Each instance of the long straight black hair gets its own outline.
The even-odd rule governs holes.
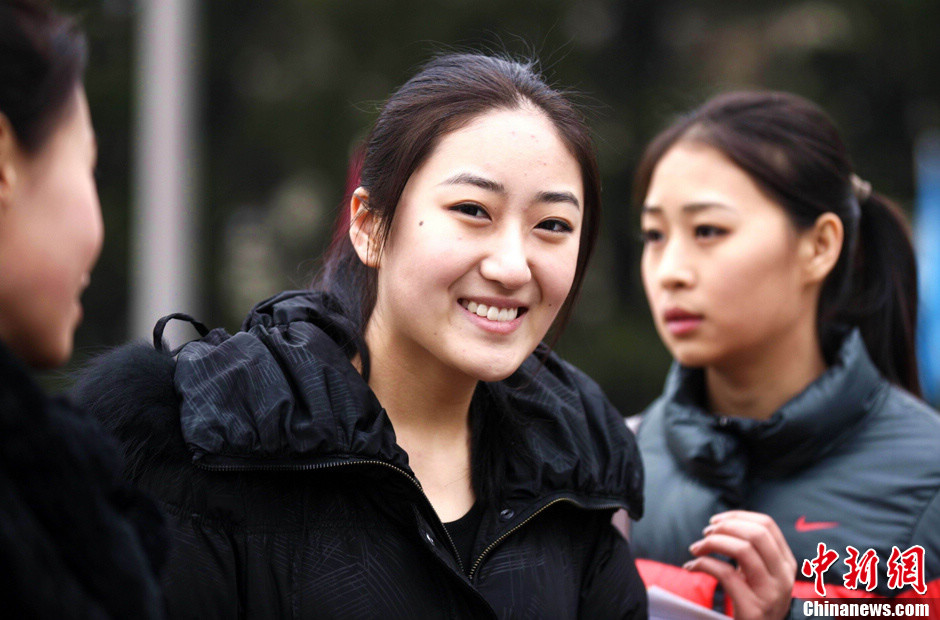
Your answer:
[[[817,312],[817,330],[824,350],[830,349],[839,336],[839,325],[858,326],[873,362],[888,380],[921,397],[915,346],[918,300],[916,263],[907,221],[897,205],[871,188],[855,174],[845,146],[833,122],[816,104],[786,92],[744,91],[716,96],[660,133],[646,149],[636,174],[634,188],[634,204],[643,205],[655,166],[672,146],[682,141],[697,141],[719,150],[746,173],[783,208],[798,231],[810,228],[821,214],[831,212],[840,217],[846,234],[838,261],[824,283]]]

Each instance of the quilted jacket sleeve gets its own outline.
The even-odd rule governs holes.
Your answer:
[[[598,537],[588,571],[582,586],[581,601],[579,618],[642,619],[648,618],[648,604],[646,590],[636,568],[634,558],[628,543],[610,522],[609,518],[597,518]]]

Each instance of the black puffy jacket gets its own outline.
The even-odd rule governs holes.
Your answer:
[[[18,360],[0,342],[0,577],[0,614],[5,618],[103,618],[154,619],[163,617],[162,597],[155,571],[165,555],[166,535],[163,520],[155,505],[121,479],[119,453],[115,443],[89,414],[73,407],[61,399],[47,397]]]
[[[711,514],[737,508],[766,513],[776,520],[799,565],[794,595],[803,598],[815,598],[814,577],[802,575],[802,562],[815,559],[821,542],[839,558],[824,574],[827,597],[916,596],[910,584],[898,589],[889,583],[889,562],[894,545],[902,552],[919,545],[926,551],[921,567],[927,597],[940,598],[940,414],[883,378],[869,358],[859,332],[848,332],[827,371],[765,421],[720,417],[703,410],[703,371],[675,366],[662,396],[646,411],[637,436],[646,471],[646,514],[642,522],[633,524],[631,536],[644,579],[710,606],[715,582],[705,575],[670,569],[692,559],[688,546],[699,538]],[[877,586],[869,593],[867,581],[846,584],[848,545],[862,554],[872,548],[878,556]]]
[[[523,462],[506,452],[506,483],[499,505],[486,505],[470,568],[460,566],[448,534],[413,475],[386,414],[348,358],[349,331],[329,299],[309,292],[290,292],[258,305],[236,335],[217,330],[183,347],[176,358],[141,345],[121,349],[99,360],[76,387],[76,396],[100,415],[123,441],[132,479],[159,498],[171,518],[176,539],[163,577],[171,616],[201,618],[609,618],[646,617],[646,596],[626,542],[610,525],[611,512],[622,507],[640,516],[642,473],[634,442],[596,385],[574,368],[551,356],[540,371],[534,357],[510,381],[486,386],[499,401],[525,415],[528,429],[524,436],[533,459]]]

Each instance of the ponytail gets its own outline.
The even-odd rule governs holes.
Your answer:
[[[852,253],[847,288],[836,308],[826,310],[822,299],[820,334],[824,343],[832,339],[835,323],[847,324],[858,327],[871,359],[887,379],[918,397],[922,396],[915,348],[918,302],[916,261],[908,222],[899,207],[884,196],[872,192],[867,184],[862,185],[864,191],[860,193],[856,182],[856,192],[860,208],[857,238],[846,247]]]

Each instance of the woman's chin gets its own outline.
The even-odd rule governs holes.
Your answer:
[[[54,346],[39,347],[35,347],[25,352],[22,356],[29,366],[37,370],[51,370],[62,366],[70,359],[73,349],[71,337],[67,343],[58,343]]]
[[[708,366],[714,362],[714,356],[700,347],[691,346],[687,343],[683,343],[682,345],[669,347],[670,352],[675,360],[683,366],[693,368],[704,367]]]
[[[521,365],[525,358],[518,359],[496,359],[470,365],[464,369],[465,373],[479,381],[490,382],[496,382],[504,380],[513,374]]]

